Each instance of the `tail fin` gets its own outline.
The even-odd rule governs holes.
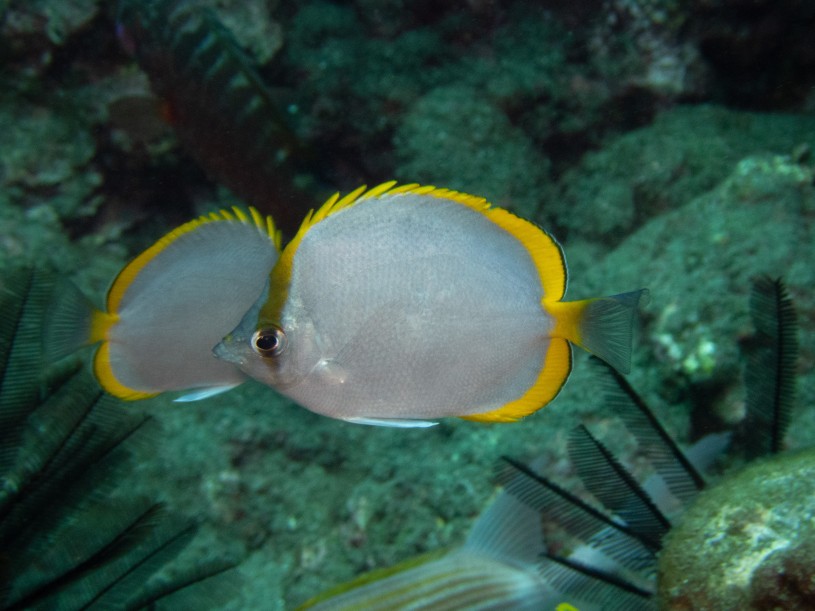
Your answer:
[[[478,551],[496,559],[509,561],[529,566],[536,566],[541,555],[546,551],[540,513],[511,494],[501,492],[476,520],[466,541],[465,546],[468,550]]]
[[[641,289],[636,291],[605,297],[573,302],[547,303],[545,307],[556,318],[557,322],[554,334],[564,338],[597,356],[622,373],[628,373],[630,368],[632,340],[634,327],[640,302],[646,300],[648,295],[647,289]]]
[[[54,288],[53,304],[50,308],[45,322],[44,335],[44,352],[47,362],[55,362],[71,354],[83,346],[94,343],[91,330],[93,317],[97,309],[76,285],[68,281],[62,281]]]

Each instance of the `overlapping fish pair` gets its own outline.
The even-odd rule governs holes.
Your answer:
[[[512,422],[535,411],[556,397],[572,367],[570,342],[594,353],[622,372],[629,369],[632,326],[644,289],[611,297],[564,302],[568,270],[559,244],[539,227],[477,197],[439,188],[388,182],[367,191],[364,186],[345,196],[334,195],[315,212],[310,213],[284,249],[272,218],[234,208],[196,219],[169,233],[127,265],[113,282],[104,312],[90,307],[78,295],[62,303],[49,338],[65,352],[83,343],[100,343],[93,362],[96,376],[109,393],[125,399],[138,399],[169,391],[186,391],[178,400],[196,400],[233,388],[251,377],[267,384],[314,412],[353,422],[395,426],[428,426],[444,416],[491,422]]]

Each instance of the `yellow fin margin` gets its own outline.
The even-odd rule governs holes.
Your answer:
[[[137,391],[121,383],[114,374],[110,362],[110,344],[106,341],[108,329],[118,321],[118,315],[98,311],[94,311],[91,316],[90,335],[90,343],[102,342],[95,354],[93,360],[93,369],[95,377],[107,393],[124,400],[137,400],[149,398],[158,394]]]
[[[342,197],[337,193],[333,194],[321,207],[308,213],[294,237],[287,245],[271,274],[271,286],[288,288],[291,278],[294,256],[304,236],[312,227],[330,216],[359,202],[378,197],[408,194],[423,195],[454,201],[482,214],[494,223],[515,237],[526,249],[538,272],[545,300],[559,301],[564,296],[567,283],[567,270],[561,248],[554,238],[534,224],[517,216],[506,210],[492,206],[485,198],[444,188],[413,183],[400,185],[395,181],[389,181],[369,189],[364,185]],[[288,298],[288,290],[277,290],[260,311],[260,325],[279,324],[283,308]]]
[[[134,390],[121,383],[115,376],[110,365],[110,348],[107,342],[110,328],[115,325],[118,320],[117,312],[124,296],[134,280],[151,261],[179,238],[209,223],[218,222],[238,222],[255,226],[261,234],[267,236],[279,252],[281,245],[281,235],[270,216],[264,216],[253,207],[249,207],[247,211],[234,205],[232,208],[210,213],[188,222],[169,232],[130,262],[115,278],[108,292],[106,303],[107,312],[93,312],[91,319],[89,343],[102,342],[94,357],[94,372],[97,379],[106,391],[120,399],[133,400],[148,398],[157,395]]]
[[[131,401],[150,398],[157,395],[159,393],[150,393],[134,390],[123,384],[116,378],[110,365],[110,343],[106,341],[101,344],[94,357],[93,364],[94,374],[97,380],[107,393],[121,399]]]
[[[477,414],[462,416],[463,419],[480,422],[513,422],[533,413],[553,400],[565,383],[570,373],[572,366],[572,352],[568,341],[554,336],[550,342],[541,371],[531,388],[519,398],[493,411]]]
[[[151,261],[180,237],[193,231],[208,223],[215,222],[239,222],[256,226],[261,233],[268,236],[279,251],[281,244],[281,234],[276,228],[271,217],[263,217],[255,208],[249,207],[249,215],[239,207],[234,206],[230,209],[225,209],[205,215],[184,224],[165,235],[129,263],[116,277],[107,295],[107,309],[110,314],[117,312],[125,293],[134,280]]]

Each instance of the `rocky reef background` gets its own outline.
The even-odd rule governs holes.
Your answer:
[[[790,449],[815,443],[815,386],[813,379],[815,170],[811,150],[815,143],[815,4],[796,0],[607,0],[600,2],[465,0],[359,0],[346,2],[189,0],[213,9],[254,61],[309,156],[306,183],[316,206],[327,193],[394,178],[472,191],[536,221],[562,241],[570,269],[570,299],[647,287],[651,292],[630,378],[684,442],[736,424],[744,416],[739,341],[748,333],[747,298],[753,275],[784,276],[799,314],[801,349],[799,399],[788,438]],[[548,456],[551,472],[573,480],[564,449],[566,434],[581,417],[601,426],[604,419],[583,354],[578,354],[572,378],[557,401],[519,424],[490,426],[448,420],[431,430],[395,430],[354,426],[313,415],[254,383],[207,401],[181,406],[165,397],[129,406],[155,415],[165,430],[160,454],[145,456],[135,486],[163,490],[170,503],[206,522],[198,549],[245,554],[246,589],[234,608],[285,608],[357,573],[460,541],[493,492],[490,467],[499,455]],[[0,1],[0,269],[19,261],[52,265],[100,301],[109,282],[127,260],[176,224],[237,199],[199,167],[164,121],[147,77],[117,41],[113,4],[90,0]]]

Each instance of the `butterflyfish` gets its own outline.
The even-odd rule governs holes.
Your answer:
[[[129,400],[142,399],[167,391],[191,390],[180,400],[194,400],[234,387],[247,379],[245,374],[232,364],[214,357],[212,349],[222,336],[239,323],[246,310],[257,300],[280,252],[280,235],[271,218],[263,216],[251,207],[248,211],[233,207],[195,219],[170,232],[139,255],[118,274],[108,291],[105,310],[95,310],[78,290],[58,303],[48,335],[58,357],[83,344],[99,343],[93,362],[94,374],[105,390],[116,397]]]
[[[388,182],[367,191],[364,186],[345,196],[334,195],[319,210],[309,214],[276,263],[261,296],[236,327],[215,348],[216,355],[317,413],[353,422],[395,426],[429,426],[443,416],[490,422],[511,422],[527,416],[551,401],[563,386],[573,365],[570,343],[585,348],[624,373],[629,370],[633,327],[643,290],[580,301],[563,301],[568,278],[561,246],[547,232],[480,197],[431,186]]]

